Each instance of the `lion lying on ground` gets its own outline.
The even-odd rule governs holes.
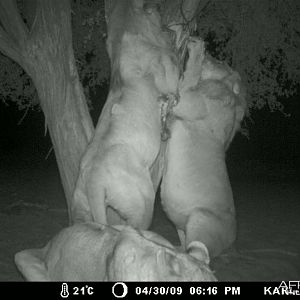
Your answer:
[[[27,280],[32,281],[217,281],[208,266],[209,260],[207,249],[203,244],[197,243],[198,252],[195,257],[187,254],[178,252],[168,241],[153,232],[145,231],[138,231],[128,226],[104,226],[94,223],[81,223],[61,230],[43,249],[32,249],[21,251],[15,255],[15,261],[19,270]]]
[[[216,61],[204,53],[204,43],[200,40],[190,40],[188,47],[189,57],[183,79],[180,84],[180,100],[178,104],[173,110],[175,117],[170,129],[171,137],[168,142],[165,159],[166,162],[162,180],[161,191],[162,204],[168,216],[176,226],[183,247],[188,249],[191,242],[200,241],[206,245],[211,257],[219,255],[225,249],[235,240],[236,233],[235,212],[232,191],[227,172],[225,160],[225,152],[238,128],[245,112],[246,105],[239,75],[226,65]]]

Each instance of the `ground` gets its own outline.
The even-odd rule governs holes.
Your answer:
[[[212,262],[211,266],[219,280],[226,281],[266,281],[299,280],[300,276],[300,187],[297,181],[296,170],[281,163],[275,164],[266,164],[250,159],[246,162],[235,164],[234,158],[228,165],[237,210],[238,230],[238,237],[233,249]],[[60,182],[55,160],[52,153],[47,160],[36,150],[34,154],[18,156],[13,153],[7,153],[0,156],[0,193],[1,197],[0,206],[0,281],[23,281],[22,277],[16,268],[13,259],[15,253],[26,248],[42,247],[52,236],[67,224],[67,214],[63,192]],[[175,244],[178,243],[176,232],[162,211],[160,206],[157,202],[152,228]]]

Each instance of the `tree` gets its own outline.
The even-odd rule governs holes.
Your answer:
[[[192,29],[194,34],[199,35],[206,41],[208,50],[212,55],[224,60],[241,74],[248,87],[248,99],[249,107],[253,109],[260,109],[267,105],[271,110],[282,109],[280,98],[287,98],[296,91],[299,80],[299,13],[300,9],[298,0],[280,1],[267,0],[246,2],[242,0],[228,0],[224,1],[206,0],[201,0],[193,19],[187,15],[181,23],[186,23]],[[88,92],[109,78],[109,62],[105,47],[106,27],[105,20],[104,1],[91,1],[71,0],[72,18],[73,44],[79,75],[89,101]],[[34,95],[34,88],[25,72],[5,56],[0,56],[1,67],[0,72],[1,79],[0,92],[2,101],[16,101],[21,109],[38,103],[38,99]],[[165,27],[175,15],[181,14],[180,5],[191,1],[183,0],[172,1],[160,0],[153,1],[162,4],[161,9],[162,18]],[[18,7],[22,17],[31,12],[34,18],[35,11],[24,4],[37,0],[18,0]]]
[[[1,21],[0,36],[0,48],[2,52],[20,65],[32,79],[36,88],[53,145],[67,202],[69,208],[78,173],[79,161],[93,133],[93,125],[88,110],[86,101],[78,75],[72,46],[72,42],[69,1],[36,1],[36,13],[30,31],[19,14],[16,1],[0,1],[0,17]]]
[[[93,134],[93,127],[88,111],[86,102],[77,72],[72,46],[72,42],[69,1],[34,1],[24,2],[23,13],[35,11],[35,16],[27,16],[28,26],[25,24],[26,16],[20,17],[16,1],[1,1],[0,20],[1,18],[0,46],[1,52],[19,64],[31,78],[37,90],[41,107],[44,113],[46,122],[54,148],[62,181],[69,208],[71,208],[72,196],[78,174],[78,170],[80,159]],[[4,57],[4,65],[7,66],[8,61]],[[81,2],[75,2],[75,7]],[[25,73],[19,72],[24,77]],[[7,91],[6,96],[11,96]],[[20,104],[24,103],[21,98]]]
[[[39,101],[51,136],[69,208],[79,168],[79,161],[93,135],[94,130],[88,111],[86,99],[77,72],[77,66],[82,82],[90,89],[109,77],[109,66],[106,52],[104,51],[105,15],[104,3],[100,1],[87,1],[73,0],[72,5],[73,18],[72,26],[76,33],[72,40],[71,29],[71,7],[68,0],[41,1],[37,0],[28,1],[0,0],[0,51],[6,56],[1,56],[1,80],[0,93],[4,101],[16,101],[22,109]],[[180,24],[188,33],[201,35],[206,41],[208,50],[218,58],[226,59],[229,64],[243,75],[248,84],[249,96],[248,103],[250,108],[261,108],[266,105],[273,109],[282,109],[282,104],[276,100],[278,96],[288,96],[295,92],[299,78],[299,17],[300,6],[297,0],[283,1],[246,1],[184,0],[145,1],[145,5],[160,5],[164,31],[169,32],[169,24]],[[26,73],[30,76],[36,88],[38,97],[34,97],[34,89]],[[72,42],[74,46],[76,61],[73,53]],[[113,4],[114,0],[106,2]]]

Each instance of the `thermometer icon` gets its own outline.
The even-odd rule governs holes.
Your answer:
[[[68,287],[67,283],[62,283],[62,289],[60,295],[62,298],[67,298],[69,296]]]

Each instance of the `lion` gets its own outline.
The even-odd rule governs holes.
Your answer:
[[[79,175],[74,193],[72,207],[73,222],[93,221],[105,224],[129,224],[136,228],[147,229],[151,223],[156,189],[162,175],[161,134],[162,127],[161,116],[161,95],[176,93],[179,75],[175,55],[160,30],[158,14],[155,10],[146,13],[141,5],[143,1],[119,1],[113,9],[114,20],[120,19],[120,24],[108,24],[108,50],[112,63],[112,80],[109,94],[96,128],[94,137],[81,161]],[[122,23],[122,15],[131,17]]]
[[[232,192],[225,161],[225,152],[239,127],[245,113],[246,105],[243,88],[239,75],[226,65],[214,60],[209,56],[205,54],[204,43],[200,40],[193,39],[188,45],[189,57],[183,79],[180,84],[180,100],[177,106],[173,108],[174,120],[170,128],[171,134],[166,151],[165,164],[161,187],[161,193],[162,205],[168,216],[175,225],[183,248],[189,249],[189,245],[195,241],[200,241],[207,246],[211,258],[217,256],[232,244],[236,236],[236,230],[235,211]]]
[[[15,255],[15,263],[27,281],[216,281],[216,278],[208,266],[209,258],[206,247],[198,242],[198,250],[194,256],[179,252],[166,240],[157,234],[147,231],[138,231],[129,226],[107,226],[94,223],[81,223],[62,229],[43,249],[30,249],[19,252]]]

